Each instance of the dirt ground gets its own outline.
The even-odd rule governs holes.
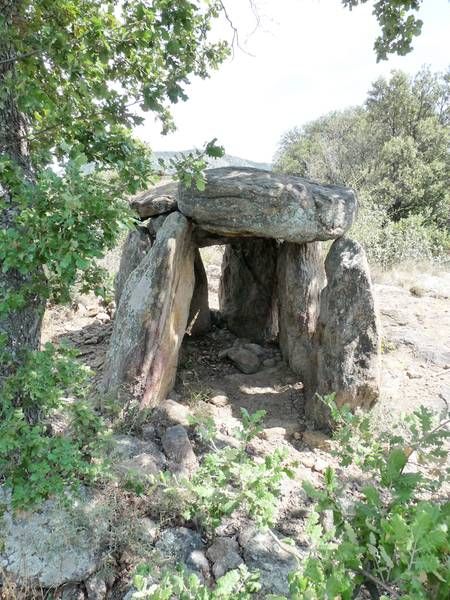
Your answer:
[[[236,337],[225,328],[214,326],[208,335],[197,339],[186,336],[181,349],[177,379],[172,399],[189,406],[191,413],[198,417],[213,417],[217,432],[215,444],[233,444],[233,432],[240,422],[240,408],[246,408],[250,413],[262,409],[266,411],[265,428],[261,435],[252,440],[249,450],[257,461],[283,447],[295,474],[294,479],[284,479],[279,492],[279,503],[273,532],[281,538],[288,537],[295,542],[298,553],[307,555],[310,541],[305,533],[306,519],[312,504],[303,489],[305,479],[315,487],[322,487],[327,466],[333,466],[350,507],[360,495],[365,476],[353,467],[341,468],[330,451],[330,441],[322,433],[308,431],[303,417],[302,383],[281,359],[278,348],[268,344],[266,350],[274,359],[276,365],[253,374],[242,374],[221,352],[235,343]],[[374,415],[381,427],[388,427],[402,412],[410,412],[422,404],[440,411],[450,403],[450,273],[442,271],[433,275],[417,268],[376,275],[375,291],[382,332],[382,389],[380,401],[374,410]],[[81,354],[81,360],[95,372],[95,380],[99,381],[112,328],[113,307],[103,307],[94,296],[78,297],[72,309],[53,309],[48,311],[45,320],[44,341],[65,342],[77,347]],[[218,309],[218,293],[223,249],[217,247],[202,250],[203,258],[208,276],[211,309]],[[247,516],[239,511],[223,521],[216,535],[237,538],[252,525]],[[113,598],[122,598],[129,586],[130,572],[126,565],[115,583]],[[118,252],[107,262],[112,273],[118,266]],[[192,437],[195,452],[200,458],[204,450]],[[441,496],[449,491],[440,489]]]
[[[193,414],[213,416],[218,431],[226,443],[239,420],[241,406],[252,412],[262,409],[266,410],[265,431],[253,442],[255,456],[264,456],[281,446],[286,448],[289,458],[298,464],[298,480],[283,484],[277,529],[280,534],[292,537],[300,547],[304,544],[305,508],[308,502],[301,490],[301,481],[306,478],[319,485],[327,464],[336,465],[319,434],[304,433],[302,384],[283,362],[252,375],[243,374],[226,359],[220,357],[220,352],[233,344],[235,337],[225,329],[214,326],[210,334],[200,339],[186,338],[180,354],[180,366],[173,398],[190,406]],[[382,425],[392,422],[394,415],[413,410],[421,404],[441,410],[450,400],[450,272],[431,275],[410,272],[387,274],[375,286],[382,331],[382,394],[376,410],[376,417]],[[44,341],[65,342],[78,347],[83,362],[94,370],[97,382],[100,378],[112,325],[112,312],[101,306],[95,297],[79,297],[73,309],[52,309],[46,315]],[[222,249],[209,248],[202,252],[209,282],[211,308],[217,308]],[[231,535],[242,527],[242,521],[234,519],[224,522],[222,534]],[[358,482],[340,472],[341,481],[347,478],[350,494],[358,494]],[[117,255],[112,262],[112,270],[117,264]],[[270,351],[276,354],[278,349],[271,346]]]
[[[393,414],[412,411],[421,404],[441,410],[450,399],[450,273],[442,271],[434,275],[409,269],[376,276],[375,290],[382,330],[382,394],[377,409],[382,419],[390,420]],[[267,411],[266,428],[284,428],[290,440],[294,432],[303,429],[301,383],[282,361],[275,367],[265,369],[253,375],[242,374],[228,360],[219,358],[220,352],[233,344],[235,337],[225,329],[214,327],[209,335],[199,339],[185,338],[180,356],[180,367],[175,390],[182,402],[197,403],[222,392],[230,399],[227,408],[215,407],[218,419],[228,420],[228,412],[237,417],[241,406],[251,411],[262,409]],[[82,361],[94,371],[96,381],[100,378],[112,326],[113,310],[103,307],[94,296],[79,296],[72,308],[54,308],[46,312],[43,341],[65,342],[78,348]],[[218,290],[223,246],[202,249],[203,258],[208,276],[211,308],[218,309]],[[117,251],[107,263],[112,272],[117,269],[118,257]]]

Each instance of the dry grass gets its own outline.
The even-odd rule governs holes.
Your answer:
[[[404,288],[409,289],[413,286],[420,284],[424,277],[431,277],[450,278],[450,270],[441,265],[434,263],[427,262],[423,263],[412,262],[410,263],[404,263],[397,265],[388,271],[384,271],[375,265],[370,266],[372,278],[375,283],[400,286]]]

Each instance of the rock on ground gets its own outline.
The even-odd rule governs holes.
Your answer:
[[[193,473],[198,467],[198,461],[193,449],[185,428],[180,425],[176,425],[167,429],[161,440],[164,451],[171,462],[173,471],[187,475]]]
[[[194,287],[194,247],[192,241],[192,225],[179,213],[171,213],[157,233],[154,245],[128,279],[118,307],[105,365],[102,388],[103,393],[118,394],[123,387],[131,386],[140,398],[142,408],[155,406],[165,398],[172,388],[175,380],[179,349],[186,329],[189,307]]]
[[[278,322],[276,306],[276,277],[277,245],[274,240],[257,239],[234,242],[227,246],[222,261],[222,273],[219,289],[219,304],[222,315],[230,331],[239,336],[257,342],[275,339],[278,331]]]
[[[208,579],[209,575],[209,564],[204,553],[204,544],[199,533],[184,527],[165,529],[161,534],[160,539],[155,543],[155,548],[158,552],[165,563],[171,563],[173,567],[179,564],[183,564],[188,570],[197,574],[203,579]]]
[[[380,390],[380,338],[378,318],[370,275],[365,253],[361,245],[349,239],[343,238],[334,242],[331,247],[325,262],[327,285],[322,292],[317,336],[318,352],[318,394],[325,395],[334,392],[338,406],[346,404],[351,408],[361,407],[366,409],[372,407],[378,399]],[[329,418],[327,409],[323,403],[313,398],[307,398],[306,415],[319,426],[327,426]]]
[[[258,570],[260,573],[260,582],[262,585],[262,592],[265,594],[276,594],[289,596],[289,590],[288,575],[298,568],[298,564],[296,558],[291,554],[283,550],[267,532],[258,531],[255,527],[249,526],[243,530],[239,537],[239,542],[243,550],[244,561],[249,570]]]
[[[107,587],[104,579],[97,574],[95,574],[86,581],[85,584],[87,595],[87,600],[104,600],[107,596]]]
[[[208,549],[206,555],[213,564],[212,569],[214,576],[216,580],[226,574],[227,572],[236,568],[243,563],[242,558],[239,553],[239,544],[235,539],[226,537],[218,537],[215,541]]]
[[[256,372],[260,369],[261,361],[256,354],[249,350],[243,347],[232,347],[227,350],[226,355],[235,365],[240,371],[247,374],[251,374]]]
[[[215,233],[233,236],[262,237],[278,239],[299,243],[337,238],[343,235],[352,224],[355,216],[357,202],[355,194],[352,190],[337,186],[321,185],[299,177],[294,177],[256,169],[228,167],[206,170],[206,190],[200,191],[194,186],[188,189],[180,188],[179,193],[178,208],[182,213],[191,218],[205,230]]]
[[[10,575],[17,577],[22,581],[31,580],[45,587],[57,587],[69,582],[78,582],[88,579],[99,567],[103,558],[102,549],[109,526],[99,517],[101,513],[99,499],[85,493],[80,499],[73,499],[70,511],[53,500],[48,500],[35,510],[14,515],[9,508],[5,511],[0,520],[3,547],[0,552],[0,568]],[[0,499],[8,506],[8,495],[4,490],[0,490]]]
[[[167,461],[164,455],[159,449],[153,441],[144,441],[134,436],[128,435],[117,435],[112,438],[112,444],[109,453],[114,465],[114,470],[123,476],[144,479],[149,476],[156,475],[163,470],[166,466]]]
[[[186,406],[171,399],[166,399],[158,405],[152,415],[152,424],[154,424],[160,436],[162,436],[166,428],[176,425],[189,426],[190,422],[190,418],[192,415],[191,410]]]

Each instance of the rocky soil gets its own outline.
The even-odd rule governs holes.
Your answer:
[[[308,429],[303,413],[302,384],[283,362],[275,345],[259,346],[238,338],[221,326],[220,318],[216,317],[210,335],[196,339],[187,337],[183,344],[175,391],[150,422],[116,432],[115,447],[117,469],[123,473],[154,474],[163,467],[186,476],[196,470],[202,451],[189,424],[189,415],[212,416],[219,432],[217,442],[230,443],[232,431],[239,423],[241,406],[252,412],[266,410],[265,429],[252,443],[251,450],[257,461],[281,446],[287,449],[289,459],[297,463],[297,478],[283,483],[275,532],[282,538],[288,536],[294,540],[300,553],[307,551],[304,527],[309,504],[301,487],[301,481],[307,479],[320,486],[326,465],[335,463],[329,452],[330,442],[322,434]],[[376,410],[381,422],[390,423],[394,414],[412,410],[421,404],[440,409],[450,400],[450,273],[432,277],[421,275],[405,286],[384,282],[375,286],[383,333],[383,380],[382,398]],[[136,514],[143,546],[157,554],[164,564],[181,562],[208,582],[244,561],[250,569],[260,569],[264,593],[282,594],[287,592],[287,574],[296,566],[293,557],[278,546],[268,534],[255,531],[242,514],[224,521],[213,544],[209,544],[195,531],[148,508],[143,510],[134,504],[125,508],[128,521]],[[43,587],[48,586],[54,570],[58,575],[53,585],[65,584],[58,592],[60,598],[97,600],[108,597],[117,598],[131,597],[129,575],[138,547],[115,549],[121,563],[108,570],[111,552],[102,558],[96,545],[91,556],[88,551],[78,554],[77,560],[65,550],[53,557],[46,551],[46,565],[40,565],[35,552],[29,566]],[[99,380],[112,327],[113,308],[101,306],[94,297],[79,297],[73,309],[53,309],[46,316],[45,341],[65,341],[79,348],[82,361],[92,368]],[[208,275],[211,308],[217,308],[221,250],[208,248],[202,251]],[[8,540],[10,563],[19,560],[18,547],[28,539],[25,522],[19,521],[19,526],[11,529]],[[54,513],[54,506],[50,504],[37,515],[38,527],[66,518]],[[351,497],[358,493],[358,482],[350,473],[338,472]],[[75,527],[82,547],[89,529],[98,545],[106,532],[96,533],[92,527],[86,529]],[[92,503],[98,506],[98,499],[89,498],[82,506],[83,515]],[[115,511],[123,500],[115,499]],[[71,545],[78,543],[75,533]],[[95,575],[100,563],[105,566]],[[66,562],[55,566],[57,560]]]

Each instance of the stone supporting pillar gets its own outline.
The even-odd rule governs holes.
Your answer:
[[[315,336],[319,312],[320,293],[325,284],[325,275],[320,242],[300,244],[284,242],[279,249],[278,262],[279,341],[280,349],[284,358],[289,364],[292,370],[300,376],[304,385],[305,397],[313,397],[317,385],[316,374],[317,374]]]
[[[195,250],[194,270],[195,276],[195,285],[190,307],[187,333],[193,337],[204,335],[210,330],[211,324],[211,320],[208,297],[208,283],[207,276],[199,250],[197,247]]]
[[[373,406],[379,396],[380,380],[380,340],[379,325],[370,275],[365,253],[361,245],[351,239],[341,238],[333,243],[325,261],[327,285],[322,291],[320,305],[320,313],[317,331],[317,390],[320,395],[335,393],[338,406],[346,404],[353,409],[359,407],[367,409]],[[323,427],[329,424],[328,410],[321,402],[314,398],[308,398],[305,412],[317,425]]]
[[[181,213],[175,212],[168,216],[157,233],[154,245],[144,256],[139,266],[132,271],[125,284],[117,310],[110,344],[105,365],[102,387],[105,393],[119,393],[122,387],[131,386],[134,393],[141,397],[141,408],[155,406],[166,397],[174,385],[177,367],[179,349],[186,330],[190,305],[194,287],[194,245],[192,241],[192,225]]]
[[[132,272],[137,268],[152,245],[152,241],[151,236],[147,228],[143,226],[138,226],[129,233],[123,245],[119,269],[115,279],[115,296],[116,306],[118,306],[126,282]]]
[[[229,329],[237,336],[256,342],[262,342],[276,338],[277,332],[276,281],[277,244],[275,240],[265,239],[250,239],[230,243],[225,250],[222,263],[222,273],[219,290],[219,302],[220,310]]]

